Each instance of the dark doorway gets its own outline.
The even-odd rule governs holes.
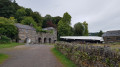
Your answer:
[[[47,39],[45,37],[44,39],[44,43],[47,43]]]
[[[49,38],[49,43],[51,43],[51,38]]]
[[[38,43],[41,43],[41,38],[38,38]]]

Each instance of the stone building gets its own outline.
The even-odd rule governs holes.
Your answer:
[[[108,31],[102,35],[103,39],[104,39],[105,43],[118,42],[120,42],[120,30],[115,30],[113,31]]]
[[[36,43],[38,44],[39,43],[54,43],[57,39],[57,31],[55,28],[51,27],[45,28],[42,29],[47,31],[47,33],[43,32],[36,32],[36,29],[31,26],[27,25],[23,25],[18,23],[14,25],[18,28],[18,33],[19,31],[18,35],[19,39],[17,41],[20,43],[25,43],[28,39],[32,42],[31,43],[37,44]]]

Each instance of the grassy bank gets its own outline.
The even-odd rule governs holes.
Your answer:
[[[9,43],[7,44],[0,44],[0,49],[3,48],[9,48],[14,47],[20,45],[24,45],[21,43]]]
[[[7,60],[9,56],[5,54],[0,54],[0,64],[1,64],[6,60]]]
[[[74,63],[65,56],[55,48],[54,48],[51,50],[58,59],[64,66],[65,67],[77,67]]]

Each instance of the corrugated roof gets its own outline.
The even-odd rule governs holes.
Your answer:
[[[108,36],[120,36],[120,30],[115,30],[113,31],[108,31],[102,35],[103,37]]]
[[[31,30],[35,30],[36,29],[28,25],[25,25],[17,23],[14,25],[18,28],[27,29]]]
[[[68,39],[74,39],[87,40],[97,40],[104,41],[102,37],[94,36],[62,36],[59,38]]]
[[[46,27],[48,28],[43,28],[43,30],[53,30],[55,28],[51,27]]]

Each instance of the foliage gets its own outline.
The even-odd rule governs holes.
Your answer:
[[[72,35],[72,29],[70,25],[71,23],[71,17],[67,12],[65,13],[64,14],[63,18],[59,21],[58,26],[58,37],[63,36],[68,36]]]
[[[12,4],[11,0],[0,0],[0,17],[5,17],[10,18],[8,17],[14,16],[15,9],[13,3]]]
[[[37,26],[37,25],[33,18],[31,17],[25,17],[21,22],[22,24],[29,25]]]
[[[2,17],[0,17],[0,23],[8,24],[12,24],[16,23],[16,19],[13,18],[15,17],[10,17],[9,19]]]
[[[15,17],[20,24],[21,20],[23,20],[23,19],[26,15],[26,13],[25,8],[20,8],[22,9],[18,9],[16,12]]]
[[[37,24],[38,26],[42,27],[43,20],[41,16],[38,12],[33,12],[31,15],[34,20]]]
[[[59,60],[62,64],[64,64],[65,67],[77,67],[74,63],[65,56],[55,48],[54,48],[51,50],[54,54]]]
[[[27,16],[31,16],[33,12],[32,9],[28,8],[25,9],[26,15]]]
[[[47,27],[52,27],[57,28],[55,24],[54,24],[50,21],[49,21],[45,24],[47,24]]]
[[[100,36],[100,38],[103,34],[102,30],[100,30],[100,33],[99,31],[98,36]]]
[[[39,26],[38,28],[37,24],[32,17],[26,17],[20,22],[23,24],[33,26],[37,31],[41,31],[41,27]]]
[[[67,12],[65,13],[64,14],[62,20],[63,22],[69,25],[71,24],[71,17]]]
[[[59,21],[63,18],[59,16],[55,16],[57,17],[52,17],[52,21],[54,25],[55,24],[57,26]]]
[[[74,35],[79,36],[83,36],[85,31],[85,28],[83,24],[79,22],[75,24],[74,27]]]
[[[5,54],[0,54],[0,64],[2,64],[5,60],[9,58],[9,56]]]
[[[13,18],[15,17],[10,17],[9,19],[2,17],[0,17],[0,35],[4,35],[12,39],[17,38],[18,31],[17,30],[17,29],[14,25],[14,23],[17,21]]]
[[[43,28],[47,27],[47,22],[52,22],[52,18],[51,15],[46,15],[43,19],[43,27],[42,25]]]
[[[61,42],[57,42],[55,46],[57,50],[59,50],[62,54],[67,55],[65,56],[74,62],[74,63],[78,65],[78,67],[84,66],[86,67],[90,66],[91,67],[95,66],[96,67],[96,66],[101,67],[119,67],[120,60],[120,56],[119,52],[115,51],[116,50],[111,49],[111,47],[100,46],[86,45],[77,44],[73,43]]]
[[[11,39],[7,37],[2,35],[0,39],[0,44],[6,43],[10,43],[11,41]]]
[[[82,35],[87,36],[88,36],[88,22],[87,24],[85,20],[83,23],[83,24],[85,28],[84,34]]]

